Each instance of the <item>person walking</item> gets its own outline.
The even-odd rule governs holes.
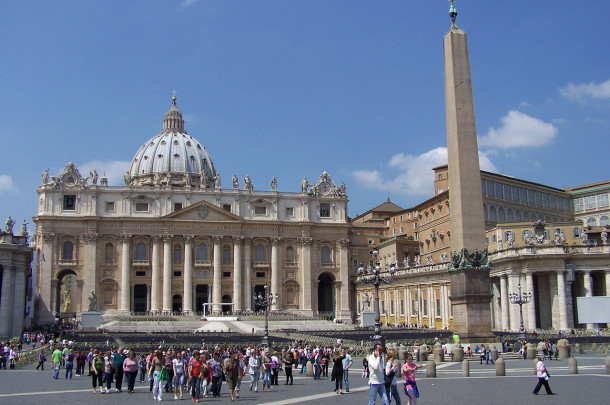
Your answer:
[[[367,358],[369,374],[369,405],[375,405],[377,394],[381,399],[383,405],[389,405],[388,399],[384,383],[384,369],[383,346],[380,344],[376,344],[373,353],[368,356]]]
[[[534,389],[533,394],[537,395],[540,390],[543,385],[546,391],[547,395],[556,395],[552,391],[549,385],[548,381],[550,377],[548,371],[544,362],[544,357],[541,356],[537,359],[539,360],[536,367],[537,371],[538,382]]]
[[[421,366],[413,362],[413,357],[411,354],[407,354],[406,361],[402,368],[403,373],[405,381],[404,382],[404,392],[408,399],[408,405],[416,405],[417,399],[419,396],[419,394],[415,380],[415,373],[417,369],[421,367]]]
[[[127,358],[124,359],[122,368],[125,376],[127,380],[128,392],[130,394],[134,393],[134,388],[139,366],[134,351],[130,350],[127,355]]]
[[[270,391],[270,387],[271,381],[270,377],[272,362],[271,358],[268,351],[265,351],[264,355],[262,358],[263,382],[262,390],[264,391],[266,386],[267,387],[267,391]]]
[[[123,348],[119,348],[118,351],[114,357],[115,367],[116,372],[115,379],[115,392],[122,392],[122,383],[124,375],[123,363],[127,357],[125,353]]]
[[[60,370],[62,353],[58,346],[56,347],[52,354],[53,368],[54,372],[53,373],[53,378],[55,379],[59,379],[59,372]]]
[[[401,405],[401,402],[398,391],[397,386],[396,376],[399,370],[399,365],[397,359],[396,351],[392,349],[388,351],[387,357],[387,361],[385,367],[385,373],[386,379],[391,377],[391,381],[389,387],[387,383],[385,385],[388,398],[388,402],[389,404],[393,398],[397,405]]]
[[[349,368],[352,366],[353,362],[352,357],[347,353],[345,348],[343,348],[341,352],[342,356],[342,361],[343,373],[344,383],[345,393],[349,392]]]
[[[240,372],[238,353],[232,353],[229,357],[224,360],[224,369],[226,381],[229,389],[230,397],[231,401],[233,402],[235,398],[234,397],[235,386],[236,386],[238,375]]]
[[[198,350],[195,350],[189,362],[188,368],[189,368],[188,375],[189,373],[191,384],[191,391],[192,399],[195,403],[200,401],[200,379],[203,372],[203,363],[200,359],[200,355]]]
[[[165,359],[163,358],[161,350],[156,350],[155,355],[149,364],[149,373],[152,374],[153,383],[153,387],[152,391],[154,400],[162,401],[162,390],[161,372],[165,364]]]
[[[485,350],[485,353],[486,365],[489,364],[490,361],[492,365],[493,363],[494,365],[494,360],[492,359],[491,352],[491,345],[488,345]]]
[[[178,399],[178,390],[180,394],[180,399],[183,399],[183,395],[184,387],[186,383],[186,375],[189,373],[185,373],[186,359],[186,352],[182,351],[183,352],[178,353],[172,364],[174,377],[174,400]]]
[[[104,359],[104,379],[106,387],[102,393],[109,393],[111,389],[111,385],[112,383],[115,365],[114,359],[111,351],[107,351],[106,355]]]
[[[44,364],[47,360],[44,354],[44,349],[41,349],[40,353],[38,354],[38,358],[39,362],[37,367],[36,368],[37,371],[40,367],[42,372],[43,370],[44,372]]]
[[[337,349],[333,357],[333,367],[331,373],[331,381],[335,381],[335,394],[343,394],[343,358]]]
[[[249,360],[250,372],[251,377],[252,375],[252,380],[249,387],[251,392],[254,388],[254,392],[258,392],[258,383],[260,378],[261,366],[261,358],[258,349],[252,350],[252,354]]]
[[[294,355],[291,349],[286,355],[286,356],[283,361],[286,378],[285,386],[286,385],[292,385],[293,383],[293,371]]]
[[[68,375],[69,376],[71,380],[73,375],[74,357],[73,351],[71,348],[65,358],[64,357],[66,370],[65,373],[65,379],[68,379]]]
[[[100,394],[104,394],[103,386],[104,364],[104,360],[100,351],[99,350],[95,350],[92,357],[91,364],[91,369],[90,373],[92,378],[93,393],[96,394],[96,387],[100,387]]]

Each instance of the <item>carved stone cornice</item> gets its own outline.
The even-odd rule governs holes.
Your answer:
[[[174,235],[163,235],[162,238],[163,238],[163,242],[166,243],[171,243],[173,239]]]
[[[214,244],[218,244],[222,243],[223,236],[215,235],[214,236],[213,234],[212,239],[214,243]]]
[[[184,242],[187,244],[191,244],[194,240],[194,235],[183,235]]]
[[[150,238],[152,239],[153,243],[160,243],[162,239],[162,235],[151,235]]]
[[[302,246],[311,246],[313,242],[313,238],[309,237],[303,237],[299,239],[299,244]]]
[[[251,245],[253,241],[253,238],[249,236],[244,236],[242,237],[245,244],[247,244]]]
[[[95,243],[99,238],[99,234],[97,233],[89,233],[81,235],[81,238],[87,243]]]
[[[233,243],[236,245],[241,245],[241,244],[244,239],[244,237],[242,236],[232,236]]]
[[[279,246],[281,243],[282,239],[283,238],[275,236],[277,237],[271,237],[271,244],[274,246]]]
[[[130,242],[132,235],[128,234],[121,234],[117,236],[118,241],[123,244],[126,243]]]
[[[350,240],[348,239],[340,239],[338,242],[342,248],[349,247],[350,243]]]
[[[47,243],[55,241],[54,240],[56,235],[53,233],[42,233],[42,236],[43,242]]]

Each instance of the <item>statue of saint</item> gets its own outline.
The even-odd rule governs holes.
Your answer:
[[[234,173],[234,176],[232,178],[232,182],[233,188],[237,190],[239,187],[238,179],[236,175]]]
[[[88,311],[91,312],[96,312],[97,310],[97,299],[96,295],[94,291],[91,291],[91,293],[89,297],[88,298],[89,302],[88,307]]]
[[[64,292],[64,300],[63,313],[69,313],[71,309],[71,298],[69,293],[66,289]]]
[[[205,170],[202,170],[200,176],[200,188],[204,189],[207,188],[208,178],[206,172],[205,174]]]
[[[92,171],[90,171],[90,172],[91,177],[92,185],[97,185],[98,179],[98,174],[95,169]]]
[[[302,188],[302,192],[306,194],[309,184],[306,178],[307,177],[304,177],[301,184]]]
[[[216,174],[214,178],[215,188],[220,189],[221,187],[221,179],[219,174]]]
[[[131,178],[130,177],[129,171],[126,171],[125,176],[124,174],[124,179],[125,185],[129,185],[130,183]]]
[[[271,191],[277,191],[277,180],[275,176],[274,176],[271,181]]]
[[[21,227],[21,236],[23,236],[28,237],[27,224],[25,220],[23,220]]]
[[[45,185],[48,183],[49,176],[48,171],[48,169],[45,169],[42,174],[42,184]]]
[[[15,221],[9,216],[6,221],[6,227],[5,232],[8,233],[12,234],[13,232],[13,227],[15,223]]]
[[[363,295],[362,304],[363,302],[363,311],[369,310],[370,308],[370,298],[367,292],[366,291]]]
[[[252,183],[250,178],[249,175],[246,175],[245,179],[244,177],[244,190],[252,191],[253,189]]]

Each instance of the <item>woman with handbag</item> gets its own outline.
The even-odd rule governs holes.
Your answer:
[[[160,350],[155,350],[155,357],[150,361],[149,366],[149,373],[151,373],[153,377],[153,399],[160,401],[162,401],[162,387],[163,381],[161,375],[165,365],[165,361]]]
[[[421,367],[421,365],[415,364],[413,361],[413,357],[411,354],[407,354],[406,361],[402,368],[403,374],[405,379],[404,384],[404,392],[408,399],[408,405],[416,405],[417,399],[419,396],[419,394],[415,380],[415,373],[417,369]]]
[[[387,359],[385,367],[385,378],[384,382],[388,399],[388,405],[393,399],[397,405],[401,405],[401,401],[398,393],[396,377],[399,369],[399,365],[397,361],[397,355],[395,349],[390,349],[387,354]]]
[[[544,357],[540,356],[538,359],[537,368],[537,372],[538,382],[533,392],[533,394],[537,395],[543,385],[544,385],[547,395],[554,395],[554,393],[552,392],[548,382],[550,376],[544,363]]]
[[[343,389],[342,391],[343,385],[343,358],[337,349],[333,357],[333,367],[331,373],[331,381],[335,381],[335,394],[343,394]]]

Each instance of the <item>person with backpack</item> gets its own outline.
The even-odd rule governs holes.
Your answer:
[[[44,354],[44,349],[41,349],[40,354],[39,352],[38,358],[39,362],[37,368],[36,366],[36,370],[38,370],[40,367],[43,372],[44,370],[44,364],[47,360]]]
[[[190,382],[192,398],[194,402],[200,402],[200,379],[203,373],[203,364],[200,358],[199,350],[195,350],[189,362],[188,367],[188,374],[190,378]],[[182,392],[180,397],[182,400]]]

